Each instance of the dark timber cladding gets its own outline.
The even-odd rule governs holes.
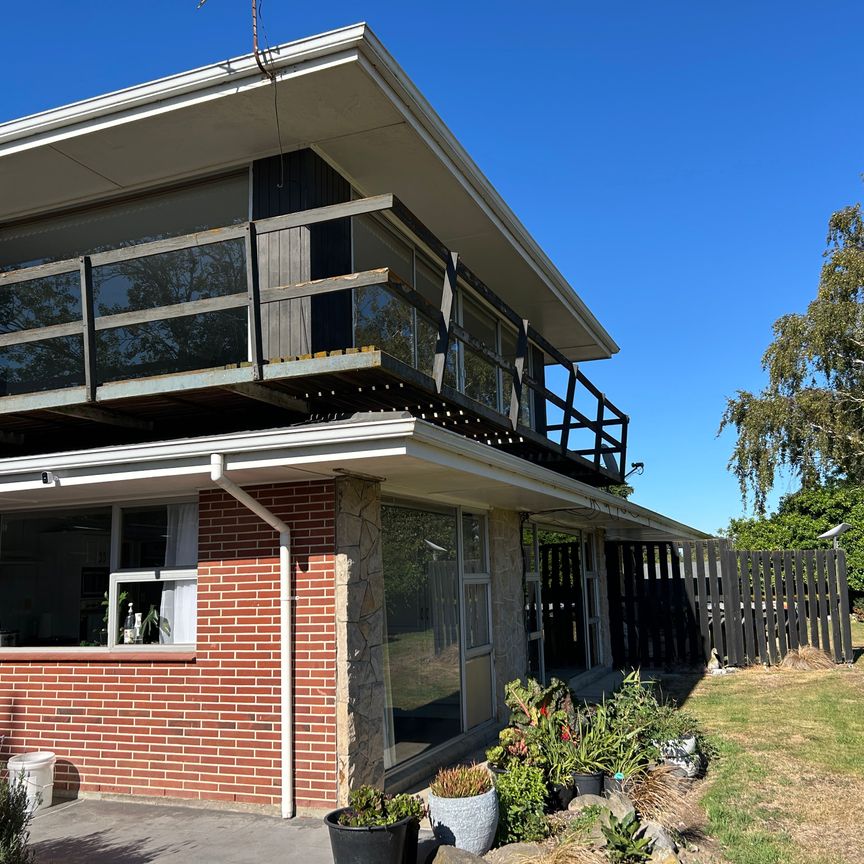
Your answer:
[[[845,554],[843,550],[745,551],[732,549],[724,539],[695,542],[649,543],[624,542],[607,544],[612,645],[615,664],[660,667],[671,665],[703,665],[714,647],[721,662],[741,667],[753,663],[776,664],[791,650],[808,644],[826,651],[837,662],[853,662]]]
[[[351,235],[350,218],[338,220],[266,234],[258,239],[260,281],[262,290],[351,272]],[[252,196],[253,220],[288,214],[351,200],[351,185],[312,150],[305,149],[256,161],[253,165]],[[344,291],[313,297],[298,298],[265,305],[262,310],[263,350],[265,359],[339,349],[352,344],[351,319],[351,291]]]

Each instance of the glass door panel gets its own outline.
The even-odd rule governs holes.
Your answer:
[[[459,580],[457,545],[458,522],[455,513],[440,513],[386,504],[382,509],[382,547],[384,571],[386,620],[384,653],[388,679],[385,732],[385,765],[389,768],[459,735],[461,731]]]

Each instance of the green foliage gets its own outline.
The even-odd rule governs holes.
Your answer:
[[[635,492],[634,487],[627,483],[603,487],[603,490],[611,494],[626,500]]]
[[[548,835],[548,826],[543,812],[546,798],[546,788],[543,771],[537,767],[518,763],[514,763],[507,772],[497,777],[496,786],[499,804],[499,821],[496,839],[498,846],[523,841],[527,842],[540,840]]]
[[[781,499],[776,514],[745,519],[732,519],[725,532],[738,549],[796,549],[831,548],[831,541],[818,540],[818,535],[844,521],[854,526],[842,538],[842,546],[846,550],[850,590],[864,591],[864,485],[850,482],[830,481],[825,484],[802,489]]]
[[[426,808],[421,798],[417,796],[406,793],[402,793],[389,798],[386,804],[387,815],[397,821],[407,818],[413,818],[419,821],[426,817]]]
[[[842,478],[851,482],[864,483],[864,284],[864,221],[859,203],[834,213],[830,218],[826,252],[817,295],[804,314],[787,314],[774,323],[774,339],[761,359],[769,384],[757,395],[743,390],[728,400],[719,430],[734,426],[738,437],[729,464],[739,482],[743,497],[752,492],[756,513],[763,513],[778,470],[784,466],[800,477],[803,488],[812,488],[828,480]]]
[[[599,705],[590,719],[580,720],[574,730],[575,771],[582,774],[609,773],[612,759],[623,741],[634,737],[632,733],[615,725],[606,704]]]
[[[489,772],[485,766],[480,764],[460,765],[439,769],[434,779],[430,785],[430,791],[436,796],[442,798],[465,798],[478,796],[487,793],[492,787],[492,781]]]
[[[641,826],[634,812],[620,819],[610,813],[608,826],[601,826],[602,832],[607,841],[606,851],[609,859],[614,864],[635,864],[646,861],[650,858],[652,842],[648,837],[640,836]]]
[[[11,783],[4,776],[0,781],[0,864],[30,864],[35,860],[32,851],[28,849],[29,835],[29,824],[32,818],[28,809],[26,787],[23,781],[15,780]]]
[[[370,785],[363,785],[349,793],[349,810],[340,815],[338,824],[350,827],[377,827],[389,825],[408,817],[422,819],[425,815],[425,807],[421,799],[408,794],[392,796],[386,795],[382,790]]]

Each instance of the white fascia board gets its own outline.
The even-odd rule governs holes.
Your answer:
[[[226,455],[226,470],[273,468],[313,464],[335,456],[343,458],[373,458],[405,454],[404,440],[412,434],[415,420],[400,417],[395,419],[364,421],[233,434],[120,447],[13,458],[0,462],[0,497],[3,493],[44,491],[41,475],[44,470],[55,474],[61,486],[68,487],[164,477],[202,477],[202,485],[209,485],[210,455],[216,451]]]
[[[105,127],[242,91],[251,87],[266,86],[271,83],[261,73],[253,53],[230,59],[35,114],[0,124],[0,155],[52,143]],[[357,59],[357,47],[362,41],[367,28],[361,23],[278,46],[266,52],[267,65],[283,79]]]
[[[368,27],[360,48],[362,57],[368,62],[364,67],[416,131],[458,181],[472,196],[490,220],[520,253],[528,264],[587,331],[595,336],[597,343],[610,357],[621,349],[566,280],[459,142],[402,68]]]

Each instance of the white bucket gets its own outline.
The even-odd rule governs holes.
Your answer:
[[[49,751],[41,751],[22,754],[9,759],[7,764],[10,784],[20,780],[26,786],[28,810],[32,813],[48,808],[52,805],[56,757],[54,753]]]

